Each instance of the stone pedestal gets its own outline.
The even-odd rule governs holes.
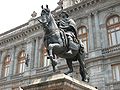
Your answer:
[[[84,82],[80,81],[77,80],[66,75],[62,74],[57,74],[59,75],[55,75],[48,77],[49,78],[45,81],[38,82],[27,86],[23,86],[23,88],[22,86],[23,90],[98,90]]]

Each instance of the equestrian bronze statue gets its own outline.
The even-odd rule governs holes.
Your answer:
[[[54,59],[54,55],[59,56],[57,57],[65,58],[69,69],[68,71],[63,74],[67,74],[66,75],[73,72],[72,60],[73,61],[79,61],[80,72],[82,79],[82,81],[88,82],[89,80],[85,65],[84,61],[84,57],[85,51],[84,53],[84,48],[81,43],[77,38],[76,30],[75,26],[75,22],[71,19],[69,19],[69,15],[65,12],[62,12],[60,16],[61,16],[62,19],[56,23],[56,22],[51,13],[48,7],[48,5],[46,5],[46,8],[43,8],[43,5],[42,8],[41,14],[40,21],[42,24],[44,28],[45,35],[44,36],[44,44],[47,49],[48,55],[51,61],[53,67],[53,71],[57,70],[55,68],[55,67],[57,64],[57,63]]]

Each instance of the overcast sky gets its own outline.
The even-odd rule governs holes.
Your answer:
[[[57,7],[57,2],[60,0],[0,0],[0,34],[11,29],[16,27],[27,22],[31,17],[32,12],[35,11],[37,12],[37,16],[41,15],[40,14],[41,9],[41,5],[42,5],[46,6],[44,5],[48,4],[50,9],[53,10]]]

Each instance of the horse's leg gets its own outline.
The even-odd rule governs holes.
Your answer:
[[[53,57],[54,59],[53,52],[53,47],[57,46],[61,46],[57,43],[53,44],[49,44],[49,48],[48,49],[49,53],[49,57],[51,61],[54,73],[56,71],[55,66],[58,64],[56,63],[58,62],[54,61]]]
[[[70,60],[66,59],[67,64],[69,69],[70,70],[64,73],[66,75],[68,75],[68,74],[73,72],[72,60]]]
[[[54,62],[52,50],[51,48],[49,51],[49,58],[51,61],[51,62],[53,69],[54,73],[56,71],[55,67],[57,64],[57,62],[55,60]]]
[[[85,64],[83,60],[81,60],[80,56],[79,56],[78,61],[79,61],[79,66],[80,66],[80,74],[82,78],[82,81],[89,82],[89,78],[87,78],[87,75],[88,73],[87,73],[86,67],[85,67]],[[80,55],[80,54],[79,54]]]

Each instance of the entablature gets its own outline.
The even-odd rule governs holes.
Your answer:
[[[118,3],[119,0],[110,1],[106,0],[85,0],[80,3],[74,5],[65,9],[64,9],[70,16],[70,17],[74,19],[79,18],[85,17],[90,15],[91,13],[100,12],[107,9],[112,6],[117,5],[119,5],[120,3],[119,1]],[[61,14],[62,9],[58,12],[53,11],[53,15],[54,14],[56,19],[60,18],[59,17],[60,12]]]
[[[26,25],[25,23],[25,26],[14,29],[6,32],[2,34],[1,33],[0,40],[0,46],[3,47],[8,44],[11,44],[12,42],[21,41],[21,42],[26,38],[30,37],[30,36],[34,37],[33,36],[32,34],[36,35],[34,34],[39,32],[42,33],[43,33],[42,29],[43,30],[42,24],[37,21],[37,17],[36,19],[33,20],[38,22],[37,23],[32,25],[29,25],[29,21]]]

